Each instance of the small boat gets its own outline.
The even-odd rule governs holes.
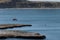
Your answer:
[[[17,38],[30,39],[45,39],[47,37],[44,35],[42,35],[38,33],[30,32],[23,31],[13,30],[0,30],[0,38]]]
[[[0,29],[12,28],[17,27],[22,27],[31,26],[33,25],[27,24],[0,24]]]

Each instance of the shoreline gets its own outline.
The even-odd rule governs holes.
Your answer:
[[[60,9],[60,8],[0,8],[0,10],[3,9]]]

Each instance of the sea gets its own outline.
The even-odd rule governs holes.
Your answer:
[[[29,27],[30,26],[23,27],[19,28],[21,27],[7,29],[0,29],[1,30],[21,30],[29,32],[41,33],[39,34],[44,35],[46,36],[46,39],[26,39],[18,38],[14,38],[0,39],[1,40],[60,40],[60,9],[17,9],[13,8],[15,9],[0,9],[0,24],[31,24],[33,26]],[[13,19],[16,18],[18,20],[16,21],[11,20]]]

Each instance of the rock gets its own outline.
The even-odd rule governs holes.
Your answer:
[[[11,19],[14,21],[17,21],[17,19],[15,18]]]
[[[0,24],[0,29],[4,29],[9,28],[21,27],[31,26],[33,25],[27,24]]]
[[[0,38],[21,38],[34,39],[45,39],[47,37],[44,35],[39,34],[41,35],[38,35],[36,34],[35,36],[35,33],[31,32],[22,31],[14,30],[15,31],[11,30],[0,30]]]

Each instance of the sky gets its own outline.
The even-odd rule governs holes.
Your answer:
[[[60,2],[60,0],[28,0],[31,1],[54,1],[57,2],[55,1]]]

